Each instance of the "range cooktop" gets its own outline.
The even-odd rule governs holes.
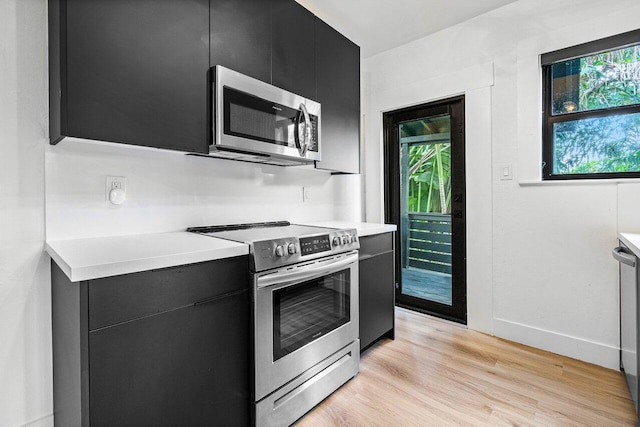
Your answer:
[[[254,271],[260,271],[317,258],[349,251],[360,248],[356,229],[337,229],[291,224],[286,221],[270,222],[212,226],[187,228],[187,231],[209,236],[249,244],[252,257],[252,266]]]

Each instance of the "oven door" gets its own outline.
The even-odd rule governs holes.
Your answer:
[[[359,331],[358,318],[358,255],[356,250],[345,254],[320,259],[310,262],[261,273],[254,275],[255,307],[254,327],[255,353],[255,401],[260,400],[348,345],[358,338]]]

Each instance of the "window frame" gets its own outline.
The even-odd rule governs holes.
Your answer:
[[[620,49],[640,43],[640,29],[632,31],[543,54],[540,56],[542,72],[542,160],[542,180],[563,180],[640,178],[640,171],[626,172],[609,172],[570,174],[553,174],[554,148],[553,125],[557,123],[593,118],[640,113],[640,104],[585,111],[578,111],[564,114],[552,115],[552,89],[551,68],[553,64],[613,50]]]

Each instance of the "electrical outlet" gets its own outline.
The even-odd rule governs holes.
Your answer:
[[[109,202],[113,204],[122,204],[126,198],[126,177],[116,176],[106,176],[105,195],[105,201]],[[116,192],[112,193],[113,190],[117,190]]]

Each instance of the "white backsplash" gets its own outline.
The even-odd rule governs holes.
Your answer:
[[[306,166],[300,167],[282,167],[188,155],[161,150],[72,139],[68,138],[55,146],[46,148],[46,232],[48,240],[53,240],[182,230],[190,226],[284,220],[295,221],[314,221],[335,219],[357,221],[362,220],[360,175],[335,175]],[[121,206],[110,205],[105,196],[105,176],[126,176],[127,201]],[[309,200],[303,202],[303,187],[309,187]]]
[[[625,232],[640,233],[640,216],[638,213],[640,210],[640,183],[621,183],[617,185],[618,196],[618,207],[617,211],[618,215],[618,232]]]

